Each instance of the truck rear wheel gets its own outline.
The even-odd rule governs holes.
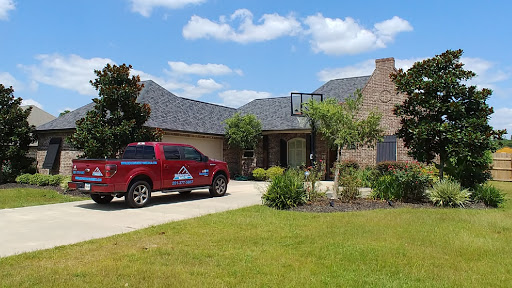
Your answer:
[[[147,182],[143,181],[137,181],[130,186],[128,192],[125,196],[125,201],[127,205],[133,208],[141,208],[149,202],[151,195],[151,187]]]
[[[219,197],[225,195],[227,188],[227,180],[225,176],[221,174],[217,174],[214,178],[212,185],[209,190],[211,196],[214,197]]]
[[[99,204],[108,204],[112,201],[113,197],[113,196],[106,194],[108,195],[96,194],[92,194],[90,195],[92,200]]]

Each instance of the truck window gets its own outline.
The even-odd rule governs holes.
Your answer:
[[[201,153],[194,149],[195,148],[187,147],[183,147],[184,151],[183,149],[185,160],[201,161]]]
[[[122,158],[125,159],[155,159],[155,154],[154,147],[152,146],[138,145],[136,146],[130,146],[126,148]]]
[[[164,154],[166,160],[180,160],[181,158],[179,148],[178,146],[163,146]]]

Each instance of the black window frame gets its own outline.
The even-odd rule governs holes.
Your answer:
[[[171,161],[175,161],[182,160],[182,151],[181,146],[173,145],[164,145],[163,147],[163,151],[165,160]],[[168,157],[168,154],[166,150],[167,147],[174,148],[176,148],[178,158],[172,159],[173,158],[169,159]]]

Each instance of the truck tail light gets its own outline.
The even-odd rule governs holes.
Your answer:
[[[115,175],[115,174],[117,171],[117,165],[113,164],[106,164],[105,167],[105,176],[106,178],[110,178]]]

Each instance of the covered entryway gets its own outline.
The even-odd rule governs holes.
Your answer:
[[[223,138],[205,137],[200,136],[196,137],[192,136],[164,135],[162,139],[163,142],[177,143],[184,144],[188,144],[193,146],[210,158],[219,160],[223,161]]]

